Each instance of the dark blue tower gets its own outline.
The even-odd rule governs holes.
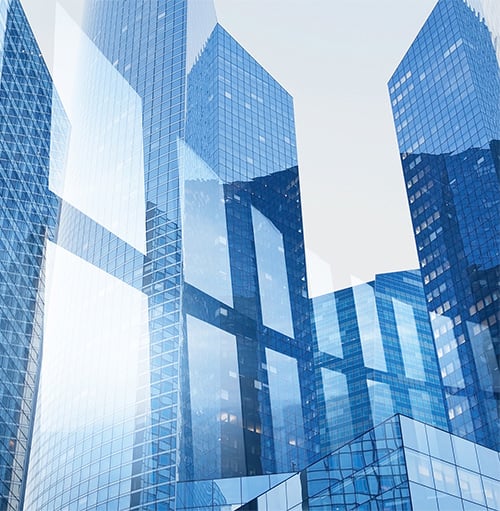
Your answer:
[[[499,149],[500,129],[500,74],[498,58],[498,39],[492,31],[493,27],[462,0],[440,0],[391,79],[389,85],[409,203],[428,307],[443,379],[450,422],[453,433],[498,450],[500,446],[500,373],[499,368],[500,226]]]

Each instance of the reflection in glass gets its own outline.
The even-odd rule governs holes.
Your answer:
[[[485,505],[483,490],[480,475],[461,468],[457,467],[459,481],[461,493],[463,498],[477,503],[483,505]]]
[[[242,502],[241,487],[241,478],[229,478],[227,479],[221,479],[213,482],[213,501],[222,504],[238,504]],[[212,505],[209,500],[209,505]],[[219,496],[216,499],[215,496]]]
[[[429,456],[421,454],[409,449],[405,449],[405,454],[409,480],[415,482],[431,487],[434,487],[431,465]]]
[[[424,420],[429,412],[429,410],[432,410],[432,403],[430,395],[427,391],[417,389],[413,389],[409,388],[408,391],[410,400],[410,404],[413,417],[419,420]]]
[[[109,62],[58,3],[56,13],[55,51],[53,77],[62,106],[67,116],[71,129],[65,162],[66,168],[64,179],[51,179],[51,186],[59,186],[52,191],[140,252],[145,253],[145,214],[142,103],[139,96],[113,65]],[[56,164],[50,171],[57,170],[68,134],[51,148]],[[56,138],[62,124],[57,121],[54,125]]]
[[[317,340],[319,350],[339,358],[343,357],[341,337],[335,297],[335,294],[328,294],[324,296],[318,297],[312,300],[314,318],[314,322]]]
[[[352,287],[311,299],[319,350],[315,355],[318,374],[317,379],[321,384],[318,400],[323,421],[336,426],[322,429],[322,442],[325,448],[334,449],[395,413],[400,413],[436,426],[446,428],[447,424],[438,364],[427,314],[420,271],[402,271],[376,275],[373,282]],[[331,371],[343,376],[333,377]],[[348,392],[343,388],[347,382]]]
[[[425,425],[422,423],[403,416],[401,419],[401,426],[403,438],[405,446],[409,447],[419,452],[428,453],[427,437]]]
[[[212,2],[204,0],[190,0],[187,5],[187,31],[188,33],[186,45],[186,69],[188,73],[203,49],[207,41],[217,22],[215,8]]]
[[[413,308],[411,306],[393,298],[392,303],[395,316],[398,335],[403,358],[405,373],[407,377],[425,381],[425,373],[417,328],[413,312]]]
[[[330,430],[340,429],[351,432],[352,430],[351,404],[346,377],[343,373],[321,368],[321,372],[323,388],[325,400],[327,425]]]
[[[390,386],[388,384],[368,379],[367,380],[367,384],[372,414],[372,419],[374,424],[378,424],[389,417],[394,414],[394,407],[391,390]]]
[[[451,443],[451,435],[400,415],[396,415],[341,447],[281,484],[281,488],[274,488],[259,497],[257,505],[250,503],[240,509],[247,511],[272,511],[284,509],[330,510],[335,509],[431,511],[485,511],[483,497],[493,509],[497,509],[500,496],[500,482],[459,468],[458,473],[463,472],[459,486],[456,466],[433,458],[418,451],[425,442],[426,431],[439,433]],[[286,488],[287,502],[282,495],[281,505],[273,502],[272,496],[282,492]],[[480,486],[481,478],[483,483],[484,493]],[[497,457],[497,452],[489,451]]]
[[[181,170],[183,189],[181,193],[181,200],[183,235],[183,254],[184,280],[229,306],[233,306],[226,217],[223,184],[218,177],[203,160],[194,153],[189,146],[179,140],[179,151],[182,157]]]
[[[492,509],[500,509],[500,480],[495,480],[488,477],[483,477],[482,479],[486,500],[488,506]],[[498,478],[498,472],[496,476]]]
[[[58,468],[69,458],[73,461],[65,476],[69,481],[74,471],[75,491],[89,483],[84,475],[89,472],[114,484],[131,478],[132,472],[135,420],[138,407],[146,417],[150,414],[147,389],[149,385],[149,368],[147,350],[147,302],[144,294],[57,246],[50,243],[47,258],[48,278],[46,319],[44,331],[44,350],[34,438],[37,449],[33,450],[27,488],[26,509],[41,509],[51,505],[36,482],[42,479],[50,486],[60,484],[61,476]],[[130,487],[121,483],[118,493],[128,494]],[[137,400],[140,387],[142,398],[139,406]]]
[[[478,381],[481,389],[488,392],[493,393],[498,385],[500,385],[500,372],[498,360],[498,355],[495,351],[495,348],[490,329],[484,328],[476,322],[468,321],[466,323],[470,339],[475,366],[478,374]]]
[[[378,318],[375,297],[375,292],[372,286],[366,284],[363,284],[352,287],[358,322],[359,333],[361,341],[364,362],[367,367],[383,371],[387,370],[384,350]]]
[[[290,337],[294,337],[288,282],[288,278],[284,247],[282,234],[273,223],[256,208],[251,207],[257,264],[262,316],[262,320],[265,325]]]
[[[244,477],[241,479],[242,493],[242,502],[247,502],[251,500],[257,496],[265,492],[269,487],[269,476],[255,476],[253,477]]]
[[[281,484],[270,490],[266,493],[267,499],[267,507],[268,511],[281,509],[285,505],[287,501],[286,496],[286,484]]]
[[[429,450],[431,456],[453,463],[455,462],[451,438],[449,434],[436,428],[426,427]]]
[[[498,353],[497,297],[500,271],[499,172],[500,127],[499,18],[498,2],[486,0],[445,0],[438,2],[390,80],[389,87],[409,205],[427,301],[426,308],[431,317],[446,392],[447,408],[452,431],[458,435],[498,450],[500,446],[500,423]],[[483,16],[471,7],[478,7]]]
[[[432,458],[432,465],[435,484],[436,489],[448,493],[458,496],[460,496],[457,475],[455,466]]]
[[[297,362],[294,358],[267,348],[265,349],[266,355],[272,416],[274,445],[276,458],[277,472],[295,471],[301,462],[297,457],[299,451],[296,447],[303,447],[304,437],[304,429]]]
[[[235,336],[188,315],[187,320],[188,349],[193,453],[193,472],[195,479],[204,478],[216,478],[245,472],[241,401],[238,365]]]
[[[476,444],[475,446],[478,457],[480,472],[488,476],[493,478],[497,478],[500,473],[500,458],[497,452],[488,449]]]
[[[413,507],[413,509],[417,510],[428,511],[438,511],[438,509],[435,490],[419,484],[414,483],[410,483],[410,490]]]
[[[460,498],[444,493],[438,491],[436,494],[438,502],[439,511],[462,511],[463,509],[462,502]]]
[[[9,8],[9,2],[4,1],[0,3],[0,62],[3,62],[4,56],[4,44],[5,36],[7,25],[7,16]],[[0,80],[2,76],[2,66],[0,66]]]
[[[301,482],[300,475],[295,475],[286,481],[285,485],[286,485],[287,505],[289,509],[298,504],[302,501],[302,487]]]
[[[457,436],[453,436],[452,438],[456,464],[474,471],[477,472],[479,471],[479,467],[476,455],[475,445],[471,442]]]

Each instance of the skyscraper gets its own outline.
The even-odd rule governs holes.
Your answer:
[[[452,432],[498,450],[500,446],[500,378],[499,361],[500,193],[499,187],[500,91],[499,49],[498,17],[484,18],[481,13],[492,15],[499,6],[490,1],[489,9],[474,9],[462,0],[443,0],[438,3],[391,79],[389,85],[405,180],[426,296],[442,374]]]
[[[88,0],[86,20],[82,28],[58,5],[56,15],[53,65],[49,74],[17,0],[0,0],[0,22],[4,22],[0,87],[3,122],[0,140],[1,180],[1,315],[0,510],[158,510],[296,509],[303,505],[368,509],[430,505],[433,511],[467,502],[463,509],[500,509],[497,453],[394,413],[404,413],[442,428],[447,426],[418,272],[379,275],[374,281],[312,301],[308,299],[292,98],[216,21],[211,0]],[[480,340],[468,349],[468,337],[437,347],[444,379],[460,361],[464,381],[445,380],[447,397],[469,404],[479,396],[478,413],[491,412],[492,387],[481,371],[493,375],[494,320],[473,315],[494,306],[497,267],[488,267],[497,237],[489,238],[498,198],[493,192],[492,165],[480,166],[498,148],[497,143],[438,156],[452,169],[474,156],[487,182],[484,231],[474,231],[477,214],[469,204],[470,224],[453,221],[449,189],[419,232],[447,214],[450,233],[449,248],[463,226],[470,247],[477,248],[485,235],[484,250],[472,269],[474,297],[482,296],[466,325]],[[457,26],[484,43],[481,59],[493,70],[484,24],[460,0],[442,0],[431,19],[430,40],[448,10],[459,13]],[[432,321],[447,335],[451,310],[455,327],[462,325],[461,294],[430,313]],[[454,422],[455,431],[464,437],[473,426],[478,441],[491,444],[492,424]],[[402,88],[412,73],[404,69],[391,87],[396,105],[417,87]],[[435,239],[421,238],[426,265],[443,251],[424,252]],[[422,153],[408,167],[408,173],[426,159],[430,170],[435,155]],[[427,303],[448,289],[448,279],[426,294]],[[424,274],[425,286],[453,266]],[[455,41],[444,53],[445,60],[465,44]],[[464,361],[469,353],[476,357],[473,377]],[[426,201],[415,210],[415,219],[430,206]],[[481,387],[482,394],[464,386],[471,382]],[[404,152],[404,165],[414,156]],[[474,178],[464,184],[473,190]],[[422,176],[410,179],[413,187]]]
[[[182,496],[204,491],[200,481],[214,481],[220,505],[244,485],[248,501],[287,475],[308,465],[319,454],[314,375],[292,101],[289,94],[216,22],[211,3],[191,1],[115,2],[93,0],[88,3],[87,21],[83,32],[60,7],[56,16],[52,125],[54,141],[50,148],[50,189],[61,198],[57,241],[48,245],[49,287],[42,370],[26,497],[26,509],[174,509]]]
[[[22,504],[31,437],[33,416],[39,372],[43,322],[45,271],[45,251],[47,242],[54,239],[57,214],[57,198],[48,191],[52,84],[49,74],[37,47],[32,33],[18,1],[0,2],[0,250],[0,510],[18,510]]]

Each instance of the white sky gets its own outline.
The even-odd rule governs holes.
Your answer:
[[[352,276],[370,281],[375,273],[418,267],[386,84],[397,65],[435,4],[433,0],[215,0],[219,21],[294,97],[306,244],[324,263],[309,264],[310,285],[313,294],[349,286]],[[27,12],[41,19],[49,10],[45,0],[22,0]],[[61,0],[62,5],[77,14],[81,0]],[[328,266],[333,279],[328,278]]]

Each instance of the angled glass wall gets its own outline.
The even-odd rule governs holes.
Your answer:
[[[499,392],[500,388],[499,353],[499,328],[500,222],[499,154],[500,124],[500,83],[498,18],[493,15],[498,10],[495,2],[471,1],[477,12],[463,0],[443,0],[438,3],[389,82],[389,89],[424,287],[445,389],[448,413],[453,433],[493,448],[500,449]]]
[[[43,467],[35,460],[29,483],[31,506],[42,507],[49,501],[58,508],[104,506],[108,509],[143,506],[151,502],[163,508],[172,508],[175,492],[179,331],[180,261],[180,223],[177,142],[182,131],[186,33],[186,2],[127,3],[88,1],[86,34],[58,7],[56,15],[54,70],[57,91],[54,95],[53,143],[51,149],[51,188],[63,198],[58,245],[90,264],[98,278],[91,279],[93,293],[106,293],[111,281],[115,283],[115,301],[106,302],[108,313],[102,327],[101,338],[111,351],[123,325],[140,317],[144,337],[137,338],[137,330],[130,326],[129,336],[122,336],[123,348],[139,365],[137,378],[131,379],[127,390],[133,403],[112,431],[95,436],[95,423],[110,424],[105,409],[100,407],[93,413],[85,403],[94,395],[96,382],[91,378],[81,380],[80,426],[77,433],[69,432],[62,445],[71,452],[78,453],[91,442],[98,448],[112,436],[113,450],[121,442],[122,450],[111,465],[123,462],[124,472],[109,471],[109,460],[96,457],[89,474],[88,459],[79,457],[64,470],[71,482],[71,492],[58,483],[59,467],[64,461],[65,451],[54,446],[64,421],[54,413],[68,396],[59,392],[52,413],[42,413],[49,405],[40,405],[37,420],[37,451],[45,452],[52,447],[49,466]],[[58,379],[55,352],[50,350],[43,368],[45,391],[41,396],[51,394],[50,385]],[[197,31],[190,41],[189,54],[196,55],[203,23],[190,6],[190,28]],[[100,387],[109,410],[119,408],[121,399],[109,380]],[[100,367],[97,359],[92,358],[93,344],[82,342],[82,350],[88,357],[89,370]],[[51,267],[54,275],[68,270],[63,257],[55,257]],[[90,307],[84,292],[71,302],[74,308],[86,310]],[[159,39],[152,41],[142,37],[152,22]],[[48,332],[51,343],[63,342],[56,327]],[[56,287],[54,302],[71,293],[62,286]],[[140,310],[141,300],[132,297],[148,296],[149,306],[145,315]],[[103,356],[102,367],[111,364],[110,375],[116,370],[116,364]],[[68,351],[64,351],[69,368],[76,362]],[[204,3],[202,18],[214,8]],[[130,51],[129,40],[134,48],[142,48],[140,55]],[[79,267],[79,260],[69,257],[75,269]],[[114,307],[124,306],[123,318]],[[85,322],[84,315],[78,315],[74,322]],[[109,447],[99,453],[106,457]],[[143,75],[134,75],[139,67]],[[101,491],[95,492],[97,481]],[[133,348],[140,341],[140,350]]]
[[[60,247],[50,243],[47,260],[49,284],[46,292],[47,300],[42,369],[35,424],[34,441],[30,461],[25,509],[63,509],[69,506],[79,509],[90,509],[99,505],[111,509],[129,509],[134,471],[134,452],[137,424],[147,426],[151,419],[151,410],[147,396],[150,385],[147,320],[147,299],[143,293]]]
[[[312,511],[335,510],[371,511],[382,510],[415,511],[482,511],[500,509],[500,461],[498,452],[483,447],[450,434],[444,431],[400,415],[395,415],[330,454],[299,473],[292,476],[256,498],[237,509],[243,511],[273,511],[277,509],[296,511],[307,509]],[[214,505],[213,510],[224,509]]]

